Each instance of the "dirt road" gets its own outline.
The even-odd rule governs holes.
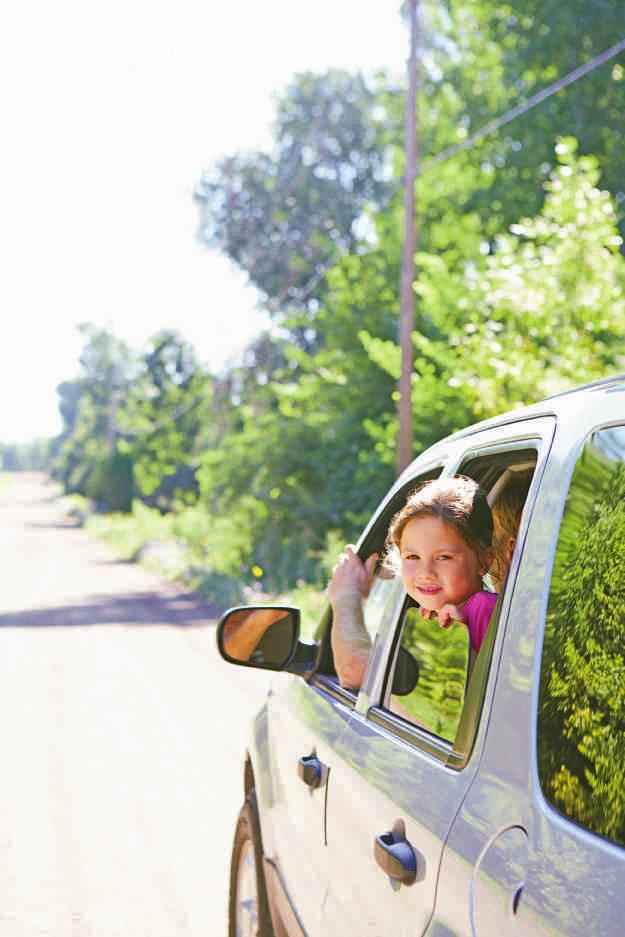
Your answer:
[[[50,489],[40,477],[26,476],[0,487],[0,937],[225,937],[227,873],[231,837],[241,797],[241,757],[248,720],[264,694],[266,681],[254,673],[222,664],[214,650],[214,629],[206,605],[132,564],[121,561],[106,547],[63,519]]]

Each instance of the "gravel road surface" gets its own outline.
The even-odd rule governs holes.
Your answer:
[[[0,483],[0,734],[0,937],[225,937],[227,877],[232,832],[242,796],[241,759],[250,717],[267,690],[264,676],[223,664],[216,655],[210,609],[197,597],[183,592],[133,564],[119,560],[112,551],[63,518],[51,488],[42,477],[28,475]]]

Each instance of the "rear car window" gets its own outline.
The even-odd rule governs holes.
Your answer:
[[[625,426],[599,430],[587,442],[576,466],[567,498],[556,552],[545,627],[538,713],[538,772],[544,795],[565,817],[615,843],[625,846]]]

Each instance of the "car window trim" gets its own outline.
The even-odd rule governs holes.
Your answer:
[[[436,760],[453,768],[461,768],[464,764],[464,759],[453,751],[452,743],[411,723],[381,706],[376,705],[370,707],[367,713],[367,719],[383,729],[387,730],[392,736],[410,744]]]
[[[356,691],[343,687],[339,682],[337,676],[319,673],[314,673],[308,682],[338,701],[343,703],[351,708],[355,708],[358,695]]]

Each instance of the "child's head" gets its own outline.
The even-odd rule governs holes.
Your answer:
[[[481,579],[492,563],[493,520],[485,492],[470,478],[458,476],[453,478],[442,478],[424,483],[409,495],[406,504],[391,521],[387,541],[389,547],[399,558],[402,575],[407,593],[426,608],[437,610],[447,603],[460,604],[481,588]]]
[[[491,570],[491,578],[498,589],[501,587],[511,561],[523,509],[531,482],[533,474],[533,468],[520,472],[515,472],[508,481],[492,507],[494,528],[493,533],[493,544],[495,552],[495,561]]]

